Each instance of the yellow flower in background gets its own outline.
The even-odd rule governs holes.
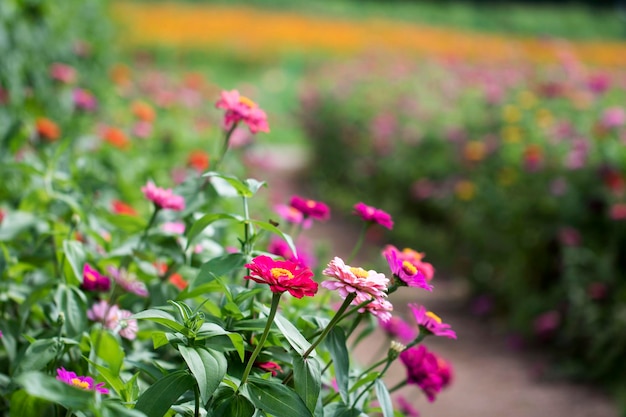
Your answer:
[[[522,108],[527,109],[534,107],[537,103],[537,99],[536,96],[530,91],[527,90],[520,92],[518,96],[518,100],[519,104]]]
[[[519,143],[522,139],[522,131],[520,127],[512,125],[508,125],[503,127],[501,134],[502,138],[505,143]]]
[[[460,180],[455,186],[455,191],[454,189],[456,195],[459,199],[464,201],[468,201],[474,198],[476,192],[476,188],[474,183],[470,181],[466,180]]]
[[[476,162],[483,160],[485,158],[487,150],[484,142],[476,140],[474,140],[466,143],[464,150],[464,155],[465,159],[469,161]]]
[[[517,172],[513,169],[509,167],[506,167],[501,169],[498,173],[497,178],[498,184],[505,187],[511,185],[516,181],[518,176]]]
[[[539,127],[544,128],[544,129],[549,127],[553,124],[554,120],[554,118],[550,110],[544,108],[540,108],[536,113],[536,122]]]
[[[519,108],[516,106],[509,104],[503,108],[503,118],[505,122],[510,123],[516,123],[520,121],[521,119],[522,114]]]

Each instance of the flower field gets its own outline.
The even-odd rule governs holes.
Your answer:
[[[422,342],[457,338],[456,330],[428,307],[414,302],[393,308],[393,296],[409,290],[432,294],[443,274],[470,281],[475,315],[504,318],[529,343],[558,349],[562,373],[597,381],[620,381],[626,344],[623,333],[625,234],[626,47],[616,40],[568,42],[487,34],[379,20],[351,20],[253,8],[177,3],[145,3],[68,0],[62,9],[53,3],[8,1],[0,4],[1,51],[9,59],[0,63],[0,379],[0,414],[16,417],[55,416],[236,416],[419,416],[420,403],[435,401],[454,381],[454,365]],[[312,154],[311,195],[286,195],[259,176],[272,171],[272,160],[254,151],[266,143],[304,142]],[[311,229],[333,217],[360,226],[348,253],[329,253],[327,241],[311,239]],[[362,363],[353,353],[374,332],[383,332],[387,344],[375,359]],[[400,362],[404,370],[401,382],[389,384],[389,367]],[[365,248],[380,255],[359,262]],[[410,399],[399,395],[400,388],[415,390]]]

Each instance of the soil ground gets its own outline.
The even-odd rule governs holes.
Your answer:
[[[579,385],[571,382],[546,378],[542,372],[549,359],[544,352],[511,349],[505,336],[468,312],[464,286],[460,283],[436,275],[434,281],[435,289],[432,293],[410,288],[391,297],[396,313],[406,318],[406,305],[410,302],[422,303],[442,317],[457,332],[458,340],[432,337],[425,340],[426,346],[453,364],[454,378],[451,386],[441,393],[435,402],[429,403],[416,387],[405,387],[398,391],[420,411],[422,417],[619,417],[619,412],[609,396],[588,385]],[[307,197],[308,187],[304,174],[307,157],[301,148],[282,148],[262,151],[264,159],[272,169],[263,171],[259,176],[267,180],[272,197],[286,203],[293,193]],[[346,258],[352,248],[359,233],[344,222],[332,220],[326,223],[319,223],[306,233],[311,238],[319,237],[331,242],[332,253]],[[357,346],[356,357],[366,365],[387,342],[383,333],[375,333]],[[389,388],[406,377],[401,363],[396,362],[390,369],[386,379]]]

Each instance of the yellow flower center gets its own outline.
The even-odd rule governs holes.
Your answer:
[[[314,208],[316,206],[316,202],[313,200],[309,200],[306,202],[306,206],[309,208]]]
[[[405,272],[410,275],[414,275],[417,273],[417,269],[413,264],[408,261],[403,261],[402,263],[402,267]]]
[[[270,272],[271,272],[272,276],[276,279],[284,277],[285,278],[290,279],[294,278],[293,274],[288,270],[283,268],[272,268]]]
[[[412,249],[408,248],[404,248],[402,251],[402,254],[407,257],[413,258],[419,260],[420,260],[424,257],[424,253],[420,253]]]
[[[426,316],[427,316],[432,319],[436,321],[436,322],[441,324],[442,323],[442,319],[438,316],[432,312],[431,311],[427,311],[429,312],[426,312]]]
[[[368,277],[368,273],[363,268],[357,267],[350,267],[350,271],[357,277],[362,278],[366,278]]]
[[[87,272],[85,275],[85,279],[89,281],[94,282],[96,281],[96,278],[94,274],[90,272]]]
[[[78,378],[73,378],[72,377],[71,382],[72,385],[82,389],[89,389],[89,383],[85,381],[83,381]]]
[[[239,102],[242,104],[246,105],[247,107],[252,108],[256,106],[256,103],[250,99],[244,96],[240,96],[239,98]]]

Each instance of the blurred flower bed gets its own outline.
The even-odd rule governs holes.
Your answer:
[[[626,311],[626,182],[626,73],[622,70],[586,66],[565,49],[556,65],[540,66],[524,61],[499,64],[468,63],[459,59],[418,61],[386,56],[370,56],[345,63],[322,65],[303,82],[300,119],[309,136],[314,155],[309,174],[322,194],[344,209],[356,198],[386,207],[392,215],[404,219],[404,226],[393,229],[394,244],[420,247],[447,275],[467,277],[476,300],[471,307],[477,315],[505,317],[524,343],[554,346],[561,372],[590,379],[623,378],[626,341],[623,331]]]

